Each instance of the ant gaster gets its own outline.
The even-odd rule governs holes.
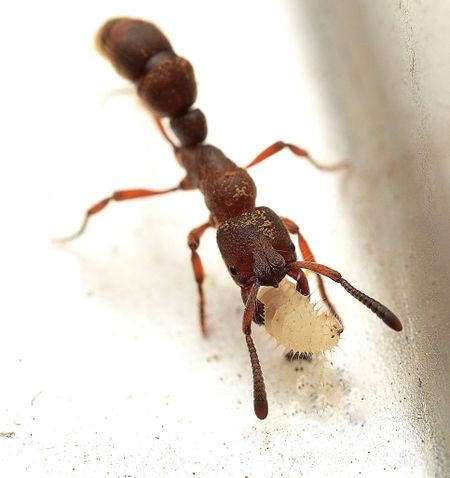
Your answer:
[[[204,143],[207,133],[206,119],[201,110],[192,108],[197,92],[193,68],[187,60],[175,54],[168,40],[154,24],[137,19],[115,18],[108,21],[99,31],[97,41],[99,49],[111,62],[119,73],[136,85],[138,95],[152,112],[159,130],[172,147],[177,160],[186,171],[186,176],[177,186],[163,190],[135,189],[118,191],[87,209],[84,221],[78,232],[64,240],[74,239],[83,233],[91,216],[99,212],[111,201],[120,201],[159,195],[182,190],[200,189],[210,213],[208,221],[191,231],[187,237],[195,279],[198,287],[200,324],[202,333],[206,335],[203,283],[204,275],[202,263],[197,251],[203,233],[210,227],[217,228],[217,242],[224,261],[233,279],[240,287],[245,308],[241,325],[249,352],[253,376],[255,414],[263,420],[269,412],[262,372],[251,334],[252,321],[259,324],[263,323],[263,306],[256,297],[260,286],[276,287],[287,274],[297,281],[297,290],[304,295],[309,295],[309,286],[303,269],[308,269],[317,275],[320,295],[332,313],[337,314],[326,293],[321,275],[338,283],[350,294],[365,305],[394,330],[400,331],[402,326],[398,318],[386,307],[353,287],[337,271],[316,262],[308,244],[293,221],[279,216],[268,207],[255,207],[256,187],[247,170],[285,148],[294,154],[307,160],[320,170],[335,170],[343,165],[321,166],[304,149],[279,141],[267,148],[244,168],[239,167],[217,148]],[[163,117],[170,118],[170,126],[179,143],[175,144],[167,134],[161,122]],[[288,234],[296,235],[303,260],[297,261],[295,248]]]

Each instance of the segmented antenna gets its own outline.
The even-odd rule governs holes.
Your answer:
[[[395,314],[382,304],[370,297],[365,294],[354,287],[347,281],[345,279],[341,278],[339,282],[347,292],[367,307],[374,313],[387,325],[391,328],[396,331],[402,331],[402,325],[400,321]]]
[[[395,331],[402,331],[402,324],[395,314],[386,307],[374,299],[361,292],[344,279],[339,272],[321,264],[309,261],[298,261],[287,265],[287,273],[293,273],[291,272],[302,268],[310,270],[327,277],[338,283],[350,294],[373,312],[387,325]]]
[[[241,289],[241,294],[243,299],[246,304],[243,317],[242,329],[245,336],[251,363],[253,378],[254,404],[254,409],[256,416],[260,419],[265,419],[268,414],[268,404],[264,381],[261,368],[255,346],[251,336],[251,323],[255,318],[255,314],[258,314],[257,320],[259,320],[260,315],[264,313],[264,308],[262,303],[257,300],[257,295],[260,285],[256,279],[252,284]]]
[[[253,378],[254,404],[254,410],[257,417],[262,420],[266,418],[268,414],[268,405],[267,398],[263,376],[255,346],[251,336],[247,334],[245,336],[247,345],[249,352],[252,370]]]

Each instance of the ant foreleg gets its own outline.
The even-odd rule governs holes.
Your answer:
[[[248,169],[253,166],[261,162],[277,153],[286,148],[288,148],[294,155],[302,157],[310,162],[314,166],[318,169],[322,171],[335,171],[347,167],[349,163],[348,161],[343,161],[333,165],[323,165],[319,163],[309,155],[307,151],[297,146],[287,143],[280,141],[278,141],[267,148],[258,155],[252,162],[247,165],[244,169]]]
[[[262,420],[266,418],[268,414],[268,404],[264,381],[261,368],[255,346],[251,334],[251,323],[255,315],[257,304],[257,294],[260,286],[258,282],[254,282],[250,287],[246,288],[244,293],[241,295],[247,297],[243,318],[242,329],[244,333],[250,357],[253,378],[254,400],[254,410],[257,417]]]
[[[302,256],[305,261],[317,262],[304,236],[300,233],[299,226],[294,222],[287,218],[283,217],[281,218],[290,234],[297,235],[300,251]],[[318,281],[319,293],[321,297],[331,313],[336,316],[336,317],[342,325],[342,321],[335,309],[333,305],[330,301],[326,292],[324,284],[322,277],[318,273],[316,276]],[[297,277],[292,277],[295,279],[298,281]]]
[[[309,352],[295,352],[292,350],[285,355],[286,360],[290,361],[299,360],[297,361],[303,360],[309,362],[313,361],[313,354]]]
[[[340,273],[324,265],[308,261],[300,261],[289,264],[289,269],[288,273],[298,270],[300,268],[307,269],[319,274],[323,275],[338,283],[351,295],[367,307],[374,313],[387,325],[395,331],[402,331],[402,324],[395,314],[385,306],[374,299],[368,296],[354,287],[346,280],[342,277]]]
[[[303,295],[307,297],[310,295],[310,290],[308,281],[306,276],[304,272],[300,269],[294,273],[293,272],[291,276],[296,282],[296,290]]]
[[[105,208],[110,201],[122,201],[164,194],[183,189],[185,189],[182,182],[179,186],[163,190],[159,190],[137,189],[116,191],[109,197],[102,199],[92,206],[86,211],[84,219],[79,230],[75,233],[67,237],[55,240],[57,242],[66,242],[77,238],[82,235],[86,228],[89,220],[92,215],[96,214]]]
[[[206,319],[205,312],[205,300],[203,288],[204,274],[203,266],[200,257],[197,252],[197,250],[200,244],[200,240],[205,231],[211,226],[210,222],[207,222],[191,231],[188,236],[188,246],[191,250],[191,258],[194,275],[198,287],[199,301],[199,307],[200,325],[203,336],[207,335]]]

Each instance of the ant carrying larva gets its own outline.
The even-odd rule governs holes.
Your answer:
[[[204,275],[202,262],[198,253],[201,237],[209,227],[217,228],[217,244],[229,272],[240,289],[245,308],[242,320],[242,329],[249,352],[253,376],[254,410],[258,418],[265,419],[268,413],[268,405],[263,376],[252,336],[252,323],[263,324],[264,307],[257,297],[261,285],[277,288],[275,294],[263,293],[261,298],[267,302],[266,318],[269,329],[292,348],[305,348],[293,311],[299,309],[302,296],[309,296],[309,285],[304,270],[310,270],[317,275],[320,296],[331,313],[330,317],[319,314],[314,320],[312,310],[305,303],[301,307],[311,315],[308,325],[303,324],[305,337],[310,336],[308,347],[312,350],[330,346],[335,338],[330,331],[326,345],[316,331],[326,326],[335,327],[338,336],[340,328],[333,320],[342,323],[327,296],[321,276],[325,276],[341,285],[346,291],[370,309],[390,327],[399,332],[402,328],[399,319],[383,305],[356,289],[336,271],[324,265],[317,263],[307,242],[294,222],[278,215],[267,207],[256,207],[256,185],[247,170],[284,149],[305,160],[321,171],[335,171],[343,165],[324,166],[316,161],[303,148],[280,141],[269,146],[244,168],[239,167],[219,149],[204,142],[207,135],[206,117],[201,110],[191,108],[196,99],[197,89],[193,68],[189,62],[175,53],[169,41],[154,24],[137,19],[115,18],[105,23],[98,33],[97,44],[100,51],[111,61],[117,72],[135,84],[139,96],[151,111],[161,133],[171,146],[177,160],[187,175],[176,185],[165,190],[135,189],[118,191],[96,203],[87,210],[80,230],[61,241],[73,240],[84,232],[91,217],[101,211],[112,201],[121,201],[197,189],[203,194],[209,213],[208,219],[189,233],[187,242],[191,252],[191,261],[198,290],[200,326],[204,336],[207,332],[203,285]],[[168,118],[178,144],[172,141],[161,122],[161,118]],[[297,261],[296,251],[289,234],[296,236],[303,261]],[[282,283],[286,274],[296,281],[295,289]],[[278,320],[284,307],[288,313],[282,326]],[[278,304],[282,300],[287,300],[289,305]]]

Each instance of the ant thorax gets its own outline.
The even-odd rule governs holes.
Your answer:
[[[257,298],[264,304],[265,311],[264,315],[265,327],[268,333],[282,346],[289,352],[300,353],[320,353],[331,349],[336,346],[343,330],[343,326],[337,317],[319,308],[306,297],[298,292],[293,282],[286,278],[280,284],[278,288],[266,287],[261,288]]]

